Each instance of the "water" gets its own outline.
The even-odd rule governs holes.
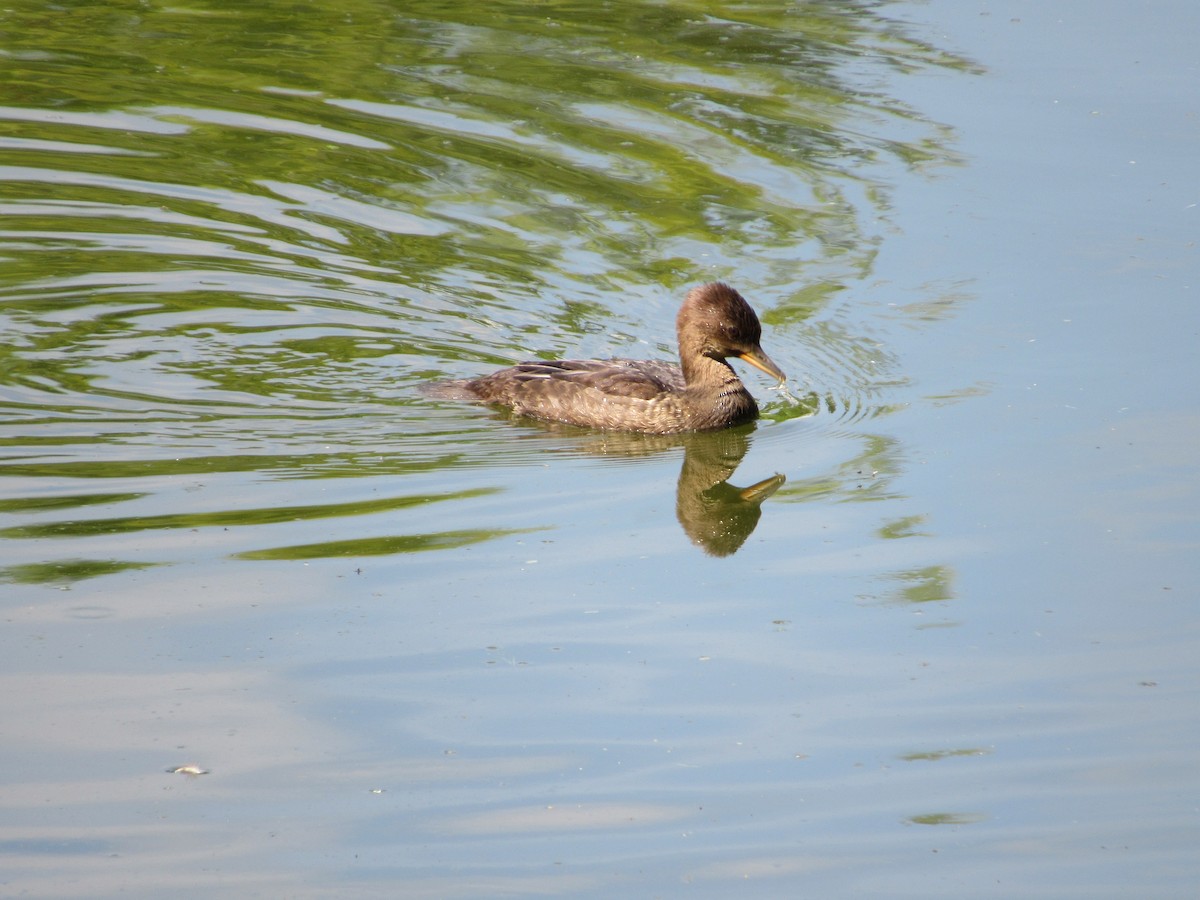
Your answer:
[[[1195,12],[1183,2],[1142,9],[913,4],[491,5],[355,3],[325,10],[270,3],[230,6],[9,6],[0,19],[0,631],[2,892],[35,896],[797,896],[1190,897],[1197,879],[1196,648],[1196,205]],[[786,392],[747,370],[765,417],[753,428],[669,440],[552,429],[420,395],[419,385],[539,356],[672,356],[672,317],[687,286],[728,278],[760,311],[766,351],[793,377]],[[765,482],[776,492],[754,504],[734,490]]]

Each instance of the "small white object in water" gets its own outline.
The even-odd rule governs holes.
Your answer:
[[[801,402],[790,390],[786,379],[782,379],[777,385],[767,389],[769,390],[776,391],[780,393],[791,402],[797,404]]]
[[[188,764],[166,770],[170,774],[181,774],[193,777],[201,775],[209,774],[209,770],[203,768],[194,764]]]

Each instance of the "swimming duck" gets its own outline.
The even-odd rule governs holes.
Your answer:
[[[713,430],[749,422],[758,416],[758,406],[726,359],[737,357],[784,382],[785,375],[760,347],[761,325],[754,311],[735,289],[716,281],[694,288],[687,293],[676,319],[680,365],[661,361],[628,359],[529,361],[471,380],[447,383],[439,395],[473,399],[508,407],[516,414],[596,429],[661,434]]]

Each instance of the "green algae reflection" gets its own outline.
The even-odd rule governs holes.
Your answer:
[[[158,564],[154,563],[112,560],[79,559],[73,558],[17,565],[0,568],[0,581],[21,584],[66,584],[121,572],[150,568]]]
[[[385,513],[439,501],[469,499],[494,493],[496,488],[479,488],[453,492],[412,495],[374,500],[316,505],[271,507],[260,509],[152,515],[52,522],[43,524],[20,526],[0,530],[0,537],[32,539],[110,535],[150,530],[215,527],[258,526],[328,518]]]
[[[307,544],[238,553],[235,558],[253,560],[303,560],[334,557],[379,556],[458,548],[509,535],[530,533],[542,529],[470,529],[419,535],[384,536]]]

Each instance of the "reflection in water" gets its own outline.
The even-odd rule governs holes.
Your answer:
[[[147,568],[154,563],[111,560],[77,559],[57,559],[50,561],[0,567],[0,583],[7,581],[15,583],[32,584],[42,584],[59,583],[68,584],[90,578]]]
[[[891,578],[899,584],[892,592],[893,599],[898,602],[915,603],[937,602],[955,599],[953,584],[954,574],[952,568],[939,564],[896,573]]]
[[[712,556],[727,556],[736,552],[755,529],[761,515],[761,504],[787,481],[784,475],[776,474],[746,488],[737,488],[728,482],[748,450],[750,429],[742,428],[711,434],[690,435],[684,442],[685,456],[678,480],[676,512],[680,523],[694,544]]]
[[[692,542],[710,555],[720,557],[735,554],[755,529],[761,516],[761,505],[787,481],[786,476],[777,473],[742,489],[728,483],[749,450],[755,425],[751,424],[721,431],[667,435],[653,435],[623,432],[595,432],[534,419],[518,418],[519,422],[533,426],[539,433],[579,438],[573,450],[585,455],[632,458],[653,456],[682,447],[685,454],[676,486],[676,513],[679,523]]]
[[[528,533],[532,529],[474,529],[432,534],[388,536],[331,541],[250,551],[237,554],[237,558],[252,560],[298,560],[343,557],[389,556],[400,554],[460,548],[509,535]]]
[[[959,826],[975,824],[985,821],[989,818],[987,814],[974,812],[936,812],[910,816],[905,821],[912,824],[921,825],[946,825]]]

